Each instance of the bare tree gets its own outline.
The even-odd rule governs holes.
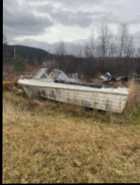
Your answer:
[[[95,57],[95,48],[96,50],[95,45],[95,41],[93,36],[92,34],[88,40],[87,44],[85,45],[84,52],[85,57],[91,57],[91,58]]]
[[[95,40],[92,34],[89,41],[90,50],[91,54],[90,53],[91,57],[95,57],[95,51],[96,47],[95,44]]]
[[[108,55],[109,57],[113,57],[117,55],[117,48],[115,43],[113,42],[111,42],[109,47],[109,51]]]
[[[116,37],[112,34],[110,34],[110,39],[108,45],[109,45],[108,48],[108,55],[109,57],[113,57],[117,56],[117,44],[115,38]]]
[[[84,53],[85,57],[92,57],[92,54],[90,46],[87,44],[86,46],[85,44]]]
[[[108,54],[109,40],[109,34],[110,36],[109,30],[107,24],[106,25],[105,23],[101,25],[100,32],[100,37],[99,35],[100,43],[101,55],[102,57],[106,57]]]
[[[93,58],[94,56],[94,51],[92,47],[91,43],[89,43],[85,45],[84,52],[85,57],[88,57]]]
[[[133,57],[134,56],[135,48],[134,47],[133,36],[129,36],[127,43],[127,45],[125,51],[126,57]]]
[[[84,51],[83,46],[79,46],[79,50],[78,57],[83,57],[83,55]]]
[[[119,54],[120,58],[121,57],[125,56],[126,52],[127,44],[129,35],[128,30],[128,25],[126,24],[121,24],[120,27],[120,41]]]
[[[79,55],[77,56],[82,57],[82,49],[80,47],[79,54]]]
[[[120,49],[119,56],[122,57],[130,57],[134,56],[135,49],[134,46],[133,37],[134,36],[130,35],[129,31],[128,26],[127,24],[121,24],[120,27],[120,44],[119,51]]]
[[[136,56],[139,57],[140,57],[140,48],[137,48],[136,52]]]
[[[58,45],[57,49],[56,50],[56,54],[59,56],[64,56],[66,53],[65,45],[64,42],[60,42]]]

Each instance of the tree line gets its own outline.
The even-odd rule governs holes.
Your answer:
[[[120,24],[119,27],[117,34],[113,34],[107,24],[103,23],[100,27],[97,38],[94,37],[94,34],[92,34],[86,43],[80,50],[79,54],[76,56],[83,57],[93,57],[91,58],[98,57],[120,57],[118,58],[125,57],[140,57],[140,48],[137,48],[135,45],[134,40],[134,36],[130,33],[129,29],[129,25],[125,24]],[[70,52],[68,52],[64,42],[60,42],[56,50],[56,54],[59,56],[67,55]]]
[[[61,69],[67,73],[78,73],[80,76],[83,75],[87,77],[91,77],[95,76],[99,73],[104,73],[108,71],[117,76],[120,75],[126,75],[126,76],[134,74],[140,74],[140,48],[135,47],[133,35],[130,34],[128,24],[120,24],[119,31],[116,35],[111,32],[107,24],[102,24],[99,31],[98,37],[94,39],[94,35],[91,35],[86,44],[80,51],[76,58],[74,55],[68,55],[68,52],[64,42],[60,42],[56,50],[56,54],[50,55],[44,58],[40,59],[41,58],[32,60],[30,59],[21,58],[21,56],[15,57],[15,52],[13,52],[13,63],[10,58],[10,63],[14,65],[16,69],[22,71],[24,64],[31,62],[31,64],[41,64],[45,63],[47,67],[51,70],[53,68],[57,68]],[[7,40],[5,36],[3,38],[3,43],[7,45]],[[22,67],[21,65],[22,62]]]

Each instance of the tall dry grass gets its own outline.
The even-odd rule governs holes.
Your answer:
[[[129,117],[125,112],[123,115],[111,115],[107,113],[95,111],[86,111],[79,107],[47,101],[29,101],[29,99],[11,92],[4,92],[3,103],[3,183],[54,183],[59,182],[64,183],[68,183],[94,182],[92,183],[105,182],[140,182],[140,109],[132,110],[133,114]]]
[[[128,84],[129,92],[129,100],[128,98],[129,102],[128,101],[129,105],[130,106],[136,106],[140,104],[140,83],[137,82],[133,80],[131,80],[131,82],[130,80]]]

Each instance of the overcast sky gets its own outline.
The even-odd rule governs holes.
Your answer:
[[[86,40],[93,32],[96,37],[98,34],[98,30],[101,23],[105,22],[109,24],[111,29],[114,33],[117,31],[117,25],[120,23],[125,23],[129,24],[130,28],[130,32],[134,34],[136,38],[140,40],[140,0],[3,0],[3,25],[4,33],[7,38],[9,43],[15,44],[15,43],[38,46],[43,48],[46,43],[54,43],[59,41],[74,42],[79,42],[82,40]]]

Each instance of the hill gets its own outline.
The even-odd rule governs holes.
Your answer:
[[[67,73],[77,73],[81,76],[82,75],[86,76],[88,78],[93,78],[93,76],[95,76],[100,73],[104,73],[108,72],[108,71],[114,75],[119,76],[119,75],[124,76],[131,76],[134,74],[140,74],[140,58],[128,58],[124,57],[124,58],[109,57],[89,58],[91,57],[86,58],[82,58],[69,55],[62,56],[52,54],[42,49],[32,47],[17,45],[4,45],[3,49],[4,63],[8,64],[12,64],[12,63],[17,65],[17,57],[19,57],[18,59],[19,66],[22,62],[22,64],[42,64],[42,62],[47,62],[48,66],[52,68],[58,68],[66,72]]]
[[[8,45],[4,44],[3,47],[3,57],[8,58],[13,58],[17,56],[21,57],[25,59],[34,60],[41,60],[41,61],[52,56],[52,54],[42,49],[26,46],[18,45]]]

